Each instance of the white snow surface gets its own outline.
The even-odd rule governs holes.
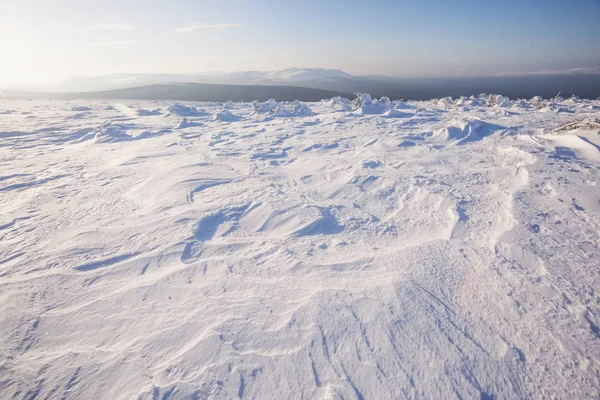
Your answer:
[[[599,102],[579,99],[512,101],[502,96],[410,102],[366,101],[356,109],[342,98],[315,103],[224,104],[206,103],[75,101],[3,101],[0,109],[0,398],[109,399],[373,399],[418,398],[437,399],[596,398],[600,390],[600,165]]]

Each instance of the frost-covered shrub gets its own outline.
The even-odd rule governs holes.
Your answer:
[[[355,93],[356,97],[353,101],[352,105],[355,110],[363,107],[367,105],[371,105],[373,102],[371,97],[370,94],[364,93]]]
[[[580,130],[587,131],[596,131],[600,133],[600,119],[594,118],[586,118],[579,120],[570,122],[563,125],[559,126],[554,129],[554,132],[567,132]]]
[[[526,100],[522,99],[518,99],[513,103],[512,108],[526,109],[529,108],[529,102]]]

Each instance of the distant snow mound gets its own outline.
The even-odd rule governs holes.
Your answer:
[[[282,117],[292,117],[309,116],[314,114],[310,108],[305,104],[297,100],[290,103],[284,102],[280,103],[273,112],[273,116]]]
[[[508,107],[512,104],[509,98],[501,95],[490,95],[488,98],[487,105],[491,107],[493,106],[504,107]]]
[[[584,131],[597,131],[600,135],[600,119],[594,118],[586,118],[584,119],[570,122],[566,124],[560,126],[554,129],[553,132],[561,132]]]
[[[503,107],[508,107],[511,103],[509,98],[501,95],[490,94],[490,95],[483,93],[481,95],[468,97],[462,96],[454,101],[451,97],[448,97],[437,100],[437,105],[442,108],[447,109],[457,108],[482,107],[492,107],[496,106]]]
[[[152,116],[161,115],[161,113],[160,109],[149,110],[145,109],[138,109],[137,111],[137,115],[140,116]]]
[[[491,124],[477,119],[464,119],[462,120],[451,120],[448,126],[437,131],[433,135],[434,138],[450,141],[457,141],[457,144],[464,144],[468,142],[478,141],[492,134],[503,127]]]
[[[177,127],[177,129],[183,129],[191,127],[201,126],[202,124],[197,122],[191,121],[184,117],[180,122]]]
[[[415,114],[405,112],[398,109],[391,109],[389,110],[383,114],[383,117],[388,118],[409,118],[413,116]]]
[[[407,103],[407,102],[401,100],[396,102],[394,108],[398,110],[413,109],[417,108],[416,107]]]
[[[262,114],[271,113],[275,111],[279,104],[275,99],[270,99],[267,101],[262,103],[257,101],[252,102],[254,110],[252,114]]]
[[[214,114],[213,121],[232,122],[236,122],[241,120],[241,117],[233,114],[229,111],[225,109],[222,109]]]
[[[487,105],[490,96],[484,93],[481,94],[477,96],[470,96],[468,100],[469,105],[471,106],[478,107],[482,107]]]
[[[528,101],[523,99],[518,99],[514,102],[513,103],[512,108],[515,108],[526,109],[530,107],[530,105]]]
[[[370,105],[374,104],[373,103],[373,101],[371,95],[367,93],[363,93],[365,94],[360,94],[360,95],[356,100],[355,98],[355,102],[359,108],[360,107]]]
[[[470,105],[469,99],[467,97],[463,96],[461,96],[461,97],[456,100],[455,100],[453,104],[457,107],[464,107]]]
[[[99,132],[97,132],[95,138],[97,143],[112,143],[125,141],[129,141],[133,139],[133,137],[127,134],[126,131],[117,126],[113,126],[109,124],[102,126]]]
[[[127,131],[123,129],[118,125],[113,125],[110,123],[104,123],[98,128],[86,134],[77,140],[77,142],[83,142],[92,140],[96,143],[113,143],[133,140],[133,137],[126,133]]]
[[[540,96],[535,96],[529,101],[530,105],[537,108],[545,106],[544,105],[544,99]]]
[[[445,98],[438,99],[435,103],[437,106],[443,109],[448,109],[453,107],[454,106],[454,102],[452,98],[453,97],[443,97]]]
[[[193,106],[187,106],[183,104],[177,103],[169,106],[167,115],[173,115],[185,117],[198,116],[206,115],[206,113]]]
[[[85,106],[76,106],[71,108],[71,111],[80,112],[89,111],[93,110],[89,107]]]
[[[467,119],[463,120],[454,120],[450,121],[451,126],[446,127],[439,130],[436,136],[442,137],[446,140],[461,140],[477,131],[483,125],[483,121],[475,119]]]
[[[325,102],[329,107],[335,111],[351,111],[352,109],[352,102],[348,99],[337,96]]]
[[[393,104],[388,97],[383,97],[380,99],[373,100],[370,94],[362,94],[354,101],[354,105],[356,108],[355,112],[357,112],[360,114],[382,114],[388,111],[393,108]]]
[[[228,101],[223,104],[223,108],[232,108],[235,104],[235,103],[231,101]]]
[[[382,97],[379,99],[374,101],[373,104],[377,104],[379,107],[383,107],[389,109],[393,108],[395,106],[394,105],[390,99],[389,97]]]

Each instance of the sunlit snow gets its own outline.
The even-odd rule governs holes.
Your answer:
[[[353,102],[340,98],[314,103],[212,103],[4,100],[0,105],[0,398],[211,399],[244,398],[268,399],[505,398],[596,398],[600,389],[600,189],[600,102],[580,99],[512,100],[499,95],[400,103],[363,96]]]

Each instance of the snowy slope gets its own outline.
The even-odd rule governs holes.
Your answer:
[[[274,72],[266,73],[263,77],[255,78],[255,82],[272,81],[291,84],[291,83],[314,82],[329,82],[339,80],[351,80],[356,79],[351,75],[340,70],[336,70],[317,68],[319,69],[299,68],[293,68]]]
[[[264,104],[77,101],[3,101],[0,109],[0,398],[224,399],[229,398],[352,399],[421,398],[596,398],[600,388],[600,277],[599,102],[572,99],[513,101],[495,95],[468,99],[394,103],[363,98],[358,110],[342,99],[306,104],[268,102]]]

